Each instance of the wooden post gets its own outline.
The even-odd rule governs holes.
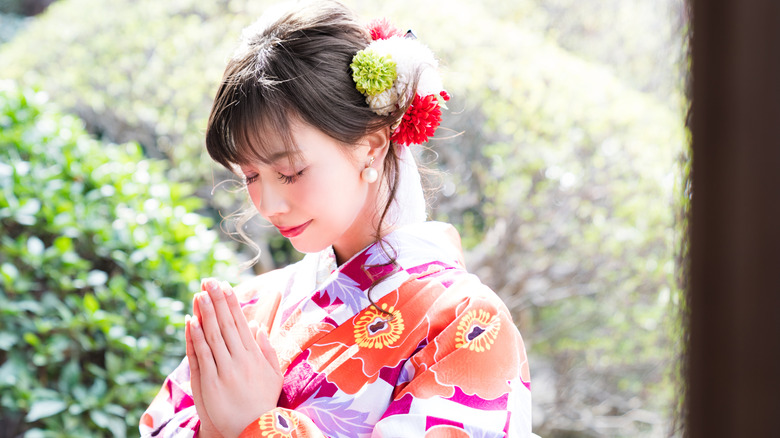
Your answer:
[[[689,390],[687,432],[690,437],[780,437],[780,2],[773,0],[693,0],[693,181],[690,302],[691,314],[688,379]]]

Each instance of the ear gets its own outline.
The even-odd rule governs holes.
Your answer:
[[[367,146],[366,153],[367,158],[374,157],[375,162],[382,163],[388,150],[390,143],[390,127],[386,127],[365,135],[361,142],[363,145]]]

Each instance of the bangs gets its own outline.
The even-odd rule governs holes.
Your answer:
[[[299,123],[313,127],[340,143],[345,153],[368,133],[392,124],[402,112],[385,117],[377,116],[367,104],[364,96],[356,89],[350,67],[354,54],[367,46],[370,37],[364,27],[345,14],[342,8],[324,5],[322,10],[293,10],[277,18],[262,20],[245,31],[240,47],[228,63],[214,101],[206,130],[207,151],[213,160],[235,173],[236,166],[275,162],[281,154],[290,160],[291,165],[300,160],[302,154],[292,138],[293,129]]]
[[[250,81],[240,80],[225,80],[221,85],[214,102],[208,124],[206,135],[206,147],[211,158],[235,174],[237,166],[259,164],[270,164],[284,156],[292,163],[300,158],[301,153],[291,136],[291,125],[299,118],[289,104],[275,89],[273,84],[264,84],[256,79]]]

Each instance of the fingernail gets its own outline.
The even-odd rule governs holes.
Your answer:
[[[200,299],[202,300],[204,304],[210,304],[211,302],[210,298],[208,294],[209,293],[203,293],[199,294],[201,295]]]
[[[228,296],[232,295],[233,292],[231,287],[229,283],[225,281],[221,283],[222,289],[225,295]]]
[[[185,325],[190,322],[191,318],[192,317],[188,314],[185,314]]]
[[[209,291],[214,291],[216,290],[218,286],[218,282],[215,279],[211,278],[207,280],[206,285]]]
[[[191,319],[191,324],[193,328],[198,329],[200,328],[198,318],[195,316],[194,315]]]

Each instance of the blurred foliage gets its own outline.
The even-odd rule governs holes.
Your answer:
[[[0,255],[0,376],[3,436],[13,436],[32,427],[25,437],[105,436],[120,437],[136,435],[139,416],[183,354],[183,306],[198,289],[200,277],[218,273],[230,275],[231,254],[217,240],[216,234],[208,230],[211,222],[192,212],[202,204],[186,185],[167,181],[163,175],[165,163],[144,158],[137,144],[113,145],[92,140],[84,131],[81,120],[61,115],[49,106],[45,92],[21,91],[6,80],[0,88],[0,221],[2,248]]]
[[[3,76],[45,88],[57,102],[73,110],[86,121],[90,130],[113,141],[138,140],[147,156],[168,159],[171,164],[168,170],[172,178],[200,183],[211,180],[211,170],[203,147],[203,134],[212,96],[230,51],[238,39],[238,31],[226,39],[226,29],[240,29],[262,10],[227,2],[196,2],[192,0],[95,2],[88,0],[72,0],[55,3],[14,42],[2,50]]]
[[[569,0],[498,0],[360,1],[345,1],[364,17],[388,16],[402,28],[410,28],[441,57],[446,83],[453,97],[432,153],[424,152],[421,160],[444,171],[432,216],[455,224],[462,233],[468,266],[501,295],[516,317],[531,354],[536,432],[546,436],[656,436],[666,427],[675,398],[670,380],[679,293],[675,280],[675,216],[684,188],[675,184],[685,140],[681,114],[680,0],[597,1]],[[237,195],[212,189],[227,174],[209,162],[203,150],[203,132],[215,86],[242,27],[276,1],[119,1],[61,0],[0,50],[1,74],[46,90],[58,102],[83,118],[91,132],[115,142],[138,140],[147,156],[167,159],[171,166],[159,170],[173,180],[190,182],[215,212],[215,218],[242,203]],[[255,225],[255,239],[265,250],[261,271],[291,259],[287,242]]]
[[[49,5],[56,0],[0,0],[0,13],[4,13],[27,16],[33,16],[38,14],[45,10]]]
[[[133,141],[141,145],[146,156],[167,160],[166,174],[173,180],[189,182],[197,188],[197,194],[211,206],[210,216],[216,220],[233,213],[246,203],[245,197],[237,196],[234,190],[214,190],[231,175],[220,167],[212,164],[205,151],[203,139],[212,97],[229,55],[238,41],[239,30],[250,23],[271,2],[197,2],[193,0],[96,2],[91,0],[70,0],[54,3],[12,43],[0,48],[1,77],[13,79],[24,85],[44,88],[59,104],[75,113],[86,122],[88,130],[99,137],[117,143]],[[253,223],[252,231],[264,252],[258,271],[274,268],[274,259],[269,254],[269,239],[278,247],[284,247],[281,236]],[[227,224],[226,234],[234,233]]]
[[[0,13],[8,14],[21,15],[23,14],[23,0],[0,0]]]
[[[10,41],[25,25],[29,21],[26,18],[15,14],[0,12],[0,44]]]
[[[685,98],[681,103],[681,112],[684,116],[686,137],[685,144],[678,156],[679,173],[675,191],[676,202],[675,231],[676,298],[677,304],[673,310],[677,315],[673,328],[673,338],[677,344],[674,351],[677,356],[674,366],[673,380],[676,396],[673,407],[674,411],[671,422],[671,431],[674,436],[688,437],[691,433],[686,424],[688,416],[689,396],[685,378],[688,374],[687,348],[690,338],[690,308],[689,297],[691,260],[690,255],[690,230],[692,214],[693,182],[692,150],[693,108],[692,45],[693,32],[691,23],[685,25],[682,30],[683,39],[682,52],[686,54],[679,66]],[[683,7],[687,16],[691,17],[693,5],[691,0],[685,0]]]

